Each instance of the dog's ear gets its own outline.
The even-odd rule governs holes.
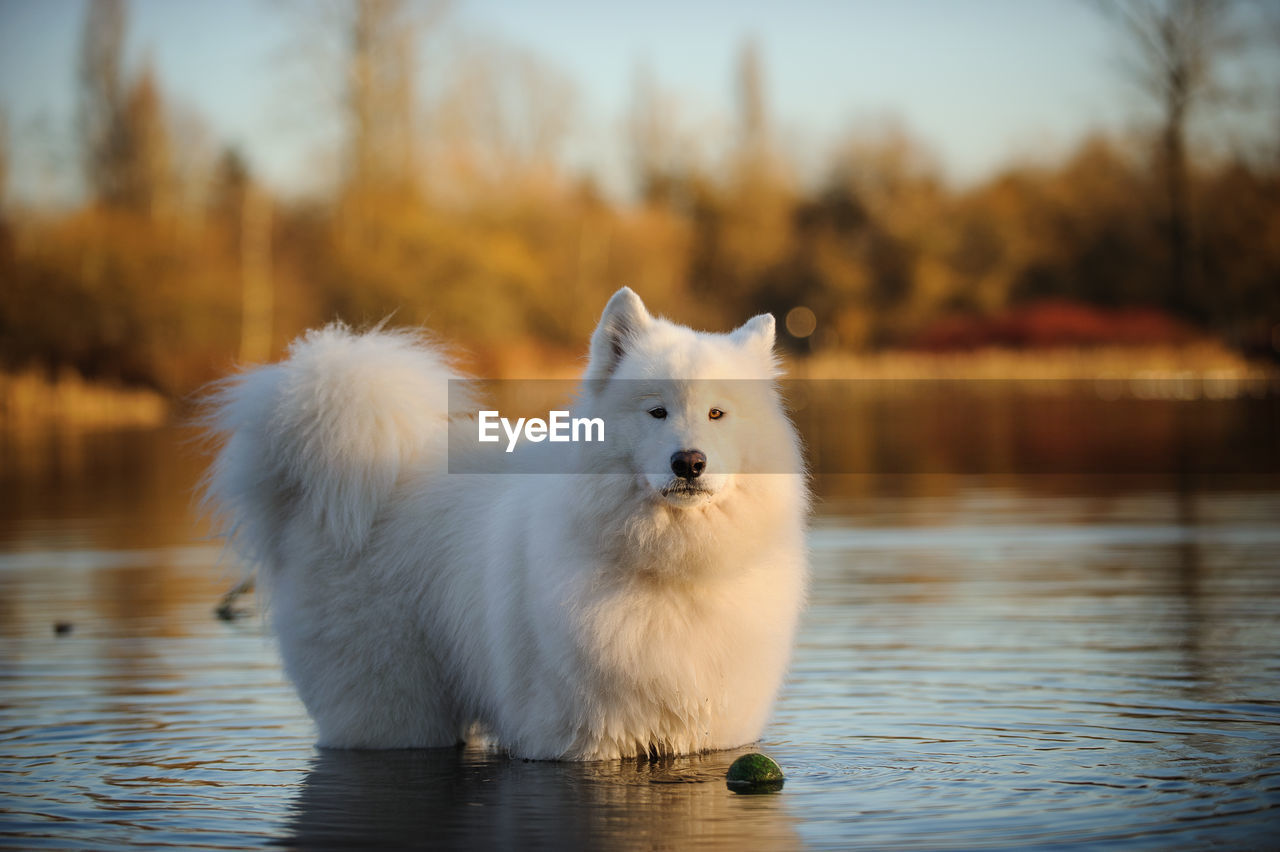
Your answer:
[[[775,321],[773,315],[765,313],[755,316],[730,334],[730,339],[741,346],[759,351],[766,357],[772,359],[775,340]]]
[[[652,320],[639,296],[629,288],[623,287],[611,297],[591,338],[589,360],[585,376],[587,383],[594,386],[602,384],[613,374],[631,342]]]

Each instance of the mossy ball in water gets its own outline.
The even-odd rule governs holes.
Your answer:
[[[726,781],[728,788],[736,793],[763,793],[779,791],[783,786],[785,778],[779,765],[765,754],[751,753],[740,757],[733,762],[728,771]]]

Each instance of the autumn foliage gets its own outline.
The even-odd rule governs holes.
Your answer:
[[[761,91],[762,62],[747,49],[739,71],[739,123],[712,157],[691,148],[653,80],[640,79],[631,134],[635,198],[621,201],[556,157],[564,85],[524,57],[482,56],[428,122],[408,121],[418,106],[408,86],[406,28],[374,17],[404,13],[404,3],[351,4],[349,71],[376,55],[377,78],[345,74],[353,82],[339,105],[347,140],[326,192],[300,200],[273,196],[242,153],[229,150],[202,169],[185,159],[161,81],[151,70],[125,75],[103,22],[86,31],[83,140],[89,195],[78,209],[47,212],[10,208],[0,213],[0,367],[75,368],[86,376],[128,381],[180,395],[225,372],[238,358],[272,356],[305,327],[331,320],[422,325],[466,346],[479,369],[527,375],[578,355],[608,294],[623,283],[637,288],[655,309],[712,329],[765,309],[782,318],[806,307],[817,321],[781,338],[794,354],[908,347],[931,349],[1177,343],[1212,334],[1239,348],[1270,354],[1280,308],[1280,159],[1230,157],[1190,159],[1187,175],[1191,233],[1177,276],[1190,286],[1174,294],[1164,173],[1159,145],[1095,135],[1057,164],[1015,165],[980,185],[959,189],[947,181],[920,140],[893,124],[857,127],[803,180],[773,140]],[[246,329],[252,313],[266,342],[255,348]]]

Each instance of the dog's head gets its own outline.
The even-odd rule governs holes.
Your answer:
[[[615,461],[624,461],[654,499],[682,509],[709,504],[731,490],[739,473],[780,472],[794,454],[795,440],[774,388],[777,366],[773,353],[775,330],[773,316],[761,313],[730,334],[701,333],[650,315],[636,293],[624,287],[609,302],[593,335],[584,390],[595,412],[604,415],[610,431],[609,444]]]

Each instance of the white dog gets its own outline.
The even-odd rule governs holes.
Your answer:
[[[556,447],[555,470],[532,474],[449,473],[470,452],[457,437],[476,426],[448,404],[448,381],[457,378],[434,347],[413,333],[377,330],[359,335],[338,324],[309,333],[292,345],[286,361],[229,378],[212,397],[210,425],[223,441],[206,482],[206,495],[246,558],[258,564],[287,671],[317,725],[321,746],[366,748],[436,747],[480,736],[519,757],[584,760],[696,752],[750,744],[761,735],[786,667],[806,586],[805,526],[808,498],[798,439],[777,398],[773,317],[760,315],[730,334],[699,333],[649,315],[638,296],[625,287],[612,297],[593,336],[578,407],[605,422],[607,441]]]

